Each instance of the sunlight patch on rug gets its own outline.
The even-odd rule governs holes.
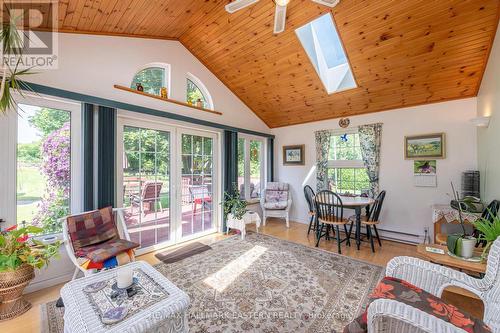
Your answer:
[[[267,251],[267,248],[262,246],[256,245],[234,260],[229,263],[221,269],[204,280],[204,283],[220,292],[222,292],[235,280],[253,264],[263,253]]]

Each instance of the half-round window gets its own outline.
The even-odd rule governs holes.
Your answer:
[[[213,105],[211,97],[207,90],[201,82],[195,77],[189,74],[187,80],[187,92],[186,99],[189,104],[202,107],[206,109],[213,109]]]
[[[167,82],[168,83],[167,77],[167,73],[166,68],[162,67],[148,67],[141,70],[135,74],[131,84],[131,88],[139,90],[142,90],[147,93],[157,95],[161,95],[161,90],[164,86],[168,90]],[[142,89],[139,88],[142,87]]]

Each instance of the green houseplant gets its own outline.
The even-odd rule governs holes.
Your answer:
[[[31,226],[20,228],[14,226],[4,231],[0,232],[0,321],[10,319],[22,314],[31,308],[31,304],[22,298],[23,291],[35,276],[34,273],[34,268],[41,268],[47,265],[51,258],[58,255],[59,251],[60,242],[56,242],[52,244],[46,244],[36,240],[31,235],[39,234],[43,232],[42,228]]]
[[[482,255],[483,261],[487,257],[488,251],[490,247],[497,238],[500,237],[500,218],[497,214],[493,214],[490,210],[489,212],[491,217],[490,219],[486,218],[482,218],[478,220],[474,224],[475,228],[480,232],[479,238],[477,238],[481,241],[486,241],[486,245],[483,250]]]
[[[246,201],[240,198],[240,193],[236,187],[234,189],[232,192],[224,192],[224,199],[222,203],[224,214],[224,218],[227,219],[230,213],[232,216],[232,218],[239,220],[243,218],[244,214],[246,213],[247,203]]]
[[[477,239],[471,235],[467,233],[464,222],[463,215],[463,209],[461,204],[460,204],[458,192],[455,189],[453,183],[451,183],[452,190],[455,201],[459,202],[458,206],[459,220],[462,230],[462,234],[451,234],[447,236],[447,246],[449,251],[455,255],[459,257],[467,259],[473,257],[473,251],[477,242]],[[465,203],[466,205],[469,203]]]
[[[0,29],[0,43],[2,46],[2,58],[0,64],[0,113],[6,113],[8,110],[16,105],[13,94],[14,91],[22,95],[23,88],[29,88],[24,82],[20,80],[20,76],[31,74],[31,68],[24,69],[20,69],[19,66],[21,62],[23,46],[23,39],[15,23],[22,17],[16,18],[11,17],[11,19],[1,24]],[[17,59],[16,65],[12,68],[5,59],[12,56]]]

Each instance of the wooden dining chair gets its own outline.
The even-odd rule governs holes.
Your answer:
[[[308,213],[310,217],[310,221],[307,234],[309,235],[312,228],[315,232],[317,228],[315,216],[315,205],[314,200],[315,194],[313,189],[308,185],[306,185],[303,190],[306,201],[308,205],[309,210]]]
[[[387,191],[381,191],[377,197],[374,203],[369,211],[369,214],[362,219],[361,224],[365,226],[367,234],[367,236],[370,241],[372,252],[375,252],[374,245],[373,234],[371,229],[373,226],[373,230],[378,241],[380,248],[382,244],[378,233],[377,226],[380,222],[380,214],[385,197]]]
[[[316,246],[317,248],[322,237],[329,241],[330,238],[330,231],[335,229],[335,233],[339,255],[341,252],[341,243],[345,241],[348,246],[350,246],[350,234],[347,229],[348,220],[344,219],[343,214],[343,206],[341,198],[335,193],[331,191],[325,190],[316,194],[315,198],[316,216],[318,225],[317,234],[317,241]],[[344,229],[346,237],[343,239],[340,238],[339,226],[344,226]]]

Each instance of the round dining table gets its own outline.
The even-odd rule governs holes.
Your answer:
[[[361,242],[361,221],[362,209],[375,203],[375,200],[371,198],[365,197],[340,196],[341,200],[342,200],[343,208],[352,209],[355,211],[355,218],[356,216],[355,225],[356,223],[355,237],[357,248],[359,251]]]

